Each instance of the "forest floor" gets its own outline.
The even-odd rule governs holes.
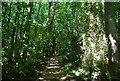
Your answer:
[[[19,78],[12,80],[8,80],[6,79],[2,81],[77,81],[79,80],[74,79],[70,79],[68,80],[69,76],[70,78],[71,76],[64,72],[64,68],[65,67],[61,66],[61,64],[58,59],[58,55],[54,55],[53,57],[49,58],[50,59],[45,61],[47,62],[42,62],[39,64],[44,66],[44,68],[43,69],[39,67],[40,69],[39,71],[38,69],[36,76],[35,74],[35,78],[34,76],[30,78],[30,77],[23,78]]]
[[[37,81],[63,81],[67,78],[67,74],[65,73],[63,69],[65,68],[63,67],[61,67],[58,60],[57,56],[55,56],[51,58],[50,59],[48,62],[48,64],[42,73],[41,77],[40,78],[39,76]]]

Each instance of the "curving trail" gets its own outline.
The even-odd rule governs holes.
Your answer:
[[[51,58],[50,59],[48,62],[48,64],[45,69],[42,73],[40,77],[39,76],[37,81],[65,81],[66,77],[67,79],[65,72],[63,70],[64,67],[61,67],[59,64],[57,56],[55,56]]]

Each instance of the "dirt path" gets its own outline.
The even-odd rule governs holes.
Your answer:
[[[63,81],[67,78],[65,77],[66,75],[63,70],[63,69],[64,68],[59,65],[57,56],[52,57],[54,58],[50,58],[50,62],[49,60],[48,64],[45,69],[42,73],[42,74],[38,79],[37,81]]]

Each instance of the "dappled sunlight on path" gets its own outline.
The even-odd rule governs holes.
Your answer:
[[[39,76],[37,81],[63,81],[67,78],[65,73],[63,69],[65,69],[59,65],[59,62],[57,56],[52,57],[54,58],[50,58],[50,61],[49,59],[48,64],[45,69],[42,73],[42,74],[40,77]]]

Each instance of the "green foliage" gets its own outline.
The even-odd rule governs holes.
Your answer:
[[[103,16],[104,14],[104,7],[103,3],[96,3],[98,2],[93,3],[83,2],[84,3],[78,2],[64,2],[60,3],[58,2],[54,3],[54,2],[50,3],[46,2],[27,2],[29,3],[21,2],[2,2],[2,35],[3,35],[2,39],[3,43],[2,42],[3,48],[3,56],[2,63],[0,62],[3,66],[3,78],[7,78],[6,77],[11,79],[17,77],[30,77],[35,75],[36,76],[37,75],[37,71],[42,70],[44,70],[45,65],[47,65],[47,61],[52,57],[56,55],[58,58],[60,65],[64,67],[64,72],[65,70],[66,74],[71,75],[70,79],[75,79],[79,80],[88,79],[98,79],[103,81],[108,79],[112,76],[110,76],[108,69],[108,63],[109,59],[108,54],[109,49],[108,46],[108,41],[105,35],[106,31],[104,29],[105,25],[104,24],[105,20]],[[119,8],[118,3],[114,3],[115,9],[115,21],[117,25],[118,30],[120,29],[119,26]],[[113,78],[118,78],[116,77],[112,77]],[[120,37],[119,35],[118,33],[118,37]]]

